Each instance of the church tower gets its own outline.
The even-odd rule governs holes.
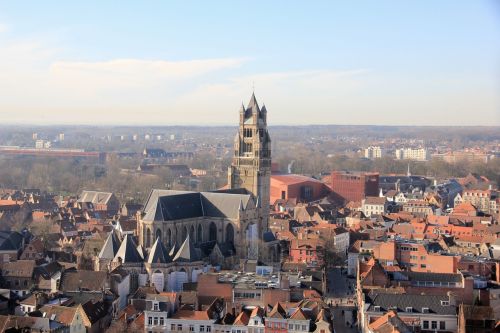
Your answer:
[[[261,237],[263,231],[267,231],[269,214],[270,196],[271,156],[271,140],[267,128],[267,111],[264,105],[260,109],[254,94],[252,94],[250,101],[247,107],[241,106],[240,111],[239,129],[234,142],[234,149],[232,162],[228,172],[228,183],[231,189],[244,188],[249,192],[253,194],[261,211],[261,223],[259,232]]]

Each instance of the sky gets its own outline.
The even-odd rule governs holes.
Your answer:
[[[78,1],[0,1],[0,122],[5,124],[166,125],[235,125],[241,103],[247,104],[254,90],[259,103],[267,105],[269,125],[323,124],[378,125],[500,125],[500,0],[343,1]]]

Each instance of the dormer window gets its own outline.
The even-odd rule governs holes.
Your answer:
[[[374,311],[379,312],[381,311],[381,307],[379,306],[374,306]]]
[[[153,311],[159,311],[159,303],[157,302],[153,302]]]
[[[422,313],[429,313],[429,308],[425,307],[422,308]]]
[[[441,303],[442,306],[449,306],[450,304],[450,302],[446,300],[442,300]]]
[[[406,307],[405,312],[411,313],[412,311],[413,313],[413,308],[411,307]]]

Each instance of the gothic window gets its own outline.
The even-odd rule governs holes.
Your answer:
[[[194,236],[195,230],[195,229],[193,225],[191,225],[189,234],[190,236],[190,238],[193,242],[195,239],[195,234]]]
[[[151,230],[149,229],[147,229],[146,234],[146,247],[150,247],[151,245]]]
[[[252,153],[253,147],[252,143],[245,143],[243,144],[244,152],[245,153]]]
[[[197,241],[198,243],[202,243],[203,239],[203,233],[201,224],[199,224],[197,230]]]
[[[252,138],[252,129],[245,128],[244,131],[244,137],[250,138],[251,136]]]
[[[187,238],[188,232],[186,225],[183,229],[182,234],[182,238],[181,242],[185,242],[183,241]]]
[[[217,241],[217,228],[214,222],[211,222],[210,226],[209,227],[209,241]]]
[[[232,225],[233,224],[228,224],[226,228],[226,236],[225,238],[226,242],[234,243],[234,229]]]
[[[168,246],[171,246],[172,244],[172,233],[170,229],[168,229],[167,232],[167,240],[166,238]]]
[[[161,242],[161,230],[159,229],[156,230],[156,235],[155,239],[158,239],[159,238]]]

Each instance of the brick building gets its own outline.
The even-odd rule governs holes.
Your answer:
[[[322,182],[316,179],[300,175],[290,174],[286,174],[282,175],[272,175],[271,178],[270,203],[272,204],[281,199],[284,200],[294,199],[298,202],[308,202],[318,200],[328,194],[329,190],[327,186]]]
[[[367,196],[378,196],[379,188],[379,173],[356,173],[337,171],[331,173],[331,187],[334,199],[343,202],[356,201],[360,201]]]

